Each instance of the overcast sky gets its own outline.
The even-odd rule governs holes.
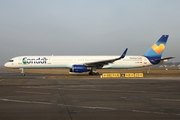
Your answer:
[[[12,57],[23,55],[97,55],[121,55],[125,48],[129,48],[127,55],[142,55],[150,48],[153,43],[157,41],[162,34],[168,34],[169,38],[164,52],[163,57],[175,56],[177,58],[170,60],[175,62],[180,61],[180,6],[180,0],[0,0],[0,66],[1,66]]]

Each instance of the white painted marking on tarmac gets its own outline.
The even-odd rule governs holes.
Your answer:
[[[161,115],[165,114],[169,114],[176,115],[180,116],[180,114],[172,113],[157,112],[145,111],[134,109],[136,110],[124,109],[113,108],[105,107],[99,107],[95,106],[97,107],[87,106],[80,106],[70,105],[60,104],[56,104],[59,106],[66,107],[64,106],[71,107],[83,108],[88,109],[95,109],[110,110],[116,110],[127,111],[138,112],[142,113],[155,114],[161,114]],[[50,105],[54,105],[54,103],[46,102],[29,101],[16,100],[8,99],[0,98],[0,101],[11,102],[23,103],[32,104],[39,104]]]
[[[56,89],[65,90],[69,90],[76,91],[74,90],[83,91],[88,91],[101,92],[124,92],[137,93],[144,93],[147,91],[132,91],[118,90],[108,90],[94,89],[78,89],[64,88],[59,88],[53,87],[49,87],[45,86],[47,87],[22,87],[25,88],[34,88],[41,89],[45,88],[50,89]]]
[[[35,94],[47,94],[48,95],[52,93],[45,93],[39,92],[35,92],[23,91],[17,91],[15,92],[22,93]]]
[[[28,101],[16,100],[6,99],[2,99],[0,98],[1,101],[12,102],[24,103],[28,103],[33,104],[31,103],[36,104],[46,104],[47,105],[52,104],[54,103],[42,102],[32,101]]]
[[[157,114],[169,114],[167,113],[159,112],[155,112],[145,111],[137,110],[133,110],[131,111],[136,112],[147,113],[152,114],[150,113]]]
[[[56,89],[63,90],[67,90],[72,91],[70,90],[75,91],[87,91],[102,92],[117,92],[132,93],[140,93],[144,94],[147,92],[145,91],[135,91],[121,90],[108,90],[94,89],[76,89],[72,87],[62,88],[57,88],[57,86],[43,86],[37,87],[25,86],[21,88],[28,88],[26,89],[31,88],[42,89],[46,88],[47,89]],[[167,93],[167,92],[156,92],[156,94],[162,94]],[[177,92],[169,92],[168,93],[168,94],[175,93],[179,93]]]
[[[31,101],[26,101],[18,100],[6,99],[0,98],[0,101],[11,102],[23,103],[32,104],[42,104],[49,105],[53,105],[54,103],[47,102],[43,102]],[[92,109],[96,109],[111,110],[118,110],[115,108],[103,107],[99,107],[95,106],[97,107],[87,106],[80,106],[68,105],[62,104],[58,104],[56,105],[61,106],[66,107],[64,106],[73,107],[81,108]]]
[[[180,116],[180,114],[172,113],[159,112],[147,111],[140,110],[134,109],[135,110],[125,109],[119,109],[117,110],[125,111],[129,111],[142,113],[153,114],[167,115],[169,114],[174,115]]]
[[[82,108],[91,109],[99,109],[112,110],[118,110],[116,108],[112,108],[104,107],[99,107],[95,106],[97,107],[84,106],[71,106],[74,107]]]
[[[80,106],[70,105],[58,104],[58,106],[62,106],[73,107],[81,108],[92,109],[98,109],[111,110],[119,110],[115,108],[104,107],[100,107],[94,106],[95,107],[89,106]]]
[[[150,98],[153,100],[166,101],[167,101],[180,102],[180,99],[164,99],[154,98]]]
[[[135,110],[131,110],[134,112],[138,112],[147,113],[152,113],[149,111],[145,111]]]
[[[75,89],[63,88],[59,88],[57,89],[64,90],[69,90],[76,91],[74,90],[84,91],[88,91],[101,92],[123,92],[136,93],[144,93],[147,91],[135,91],[121,90],[108,90],[94,89]]]

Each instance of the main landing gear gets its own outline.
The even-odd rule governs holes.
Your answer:
[[[99,73],[97,72],[95,67],[92,67],[89,73],[89,75],[99,75]]]

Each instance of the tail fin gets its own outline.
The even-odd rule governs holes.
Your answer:
[[[143,55],[148,58],[151,62],[155,60],[156,62],[156,60],[160,60],[166,45],[167,40],[169,36],[170,35],[162,35],[160,39],[155,43],[153,44],[151,48],[147,49],[149,50]]]

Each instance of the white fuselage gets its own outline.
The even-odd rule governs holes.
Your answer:
[[[84,63],[88,63],[105,60],[111,59],[119,57],[120,56],[18,56],[20,57],[15,57],[10,60],[9,62],[5,63],[5,67],[14,68],[70,68],[68,69],[72,68],[73,65],[83,65]],[[118,60],[113,63],[109,63],[108,65],[105,65],[101,68],[117,68],[121,69],[132,68],[136,68],[150,66],[152,65],[146,57],[142,56],[125,56],[125,58]]]

